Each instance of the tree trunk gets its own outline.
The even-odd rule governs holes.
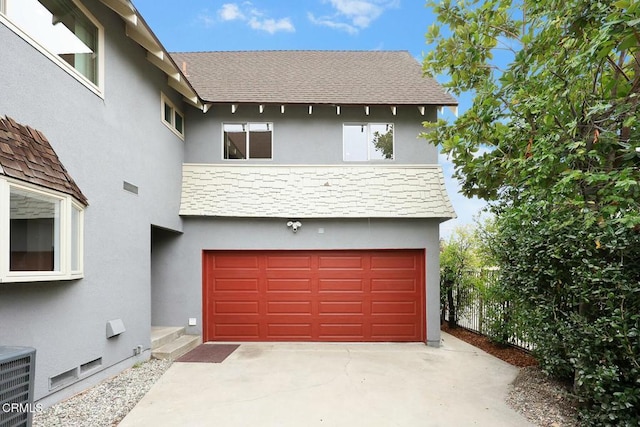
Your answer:
[[[511,317],[510,308],[510,304],[508,300],[503,303],[502,324],[502,343],[505,345],[509,343],[510,333],[509,334],[510,328]]]
[[[448,312],[448,324],[449,328],[456,328],[457,326],[456,304],[453,295],[453,286],[449,286],[447,290]]]

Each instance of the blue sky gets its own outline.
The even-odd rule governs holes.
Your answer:
[[[419,61],[429,48],[425,42],[425,34],[429,25],[435,21],[435,17],[422,0],[263,0],[241,1],[217,0],[182,0],[178,6],[175,0],[133,0],[135,5],[156,35],[169,51],[290,50],[407,50]],[[458,215],[458,219],[441,224],[441,233],[445,238],[457,224],[472,223],[472,218],[485,204],[480,201],[466,199],[458,193],[458,185],[451,177],[452,167],[445,157],[440,155],[440,162],[443,166],[448,191]],[[459,99],[461,112],[468,106],[468,99]],[[452,117],[447,111],[445,117]]]

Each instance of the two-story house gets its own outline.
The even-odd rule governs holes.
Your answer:
[[[456,103],[433,81],[422,77],[420,65],[408,52],[295,51],[181,53],[172,55],[209,108],[206,114],[193,111],[185,116],[189,124],[183,172],[181,208],[184,234],[167,240],[153,255],[152,314],[153,324],[182,324],[188,317],[198,317],[204,340],[418,341],[439,342],[438,224],[454,215],[444,187],[436,149],[419,138],[423,121],[436,120],[436,107]]]
[[[454,215],[444,188],[436,150],[418,137],[422,122],[435,120],[437,107],[456,104],[434,81],[422,78],[419,64],[407,52],[225,52],[168,54],[129,0],[0,0],[0,173],[0,344],[36,348],[35,398],[45,405],[59,400],[149,357],[151,326],[188,326],[188,332],[206,340],[411,341],[439,343],[438,224]]]

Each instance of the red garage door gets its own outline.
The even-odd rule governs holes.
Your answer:
[[[424,250],[391,250],[380,251],[204,251],[203,256],[203,316],[205,341],[425,341]]]

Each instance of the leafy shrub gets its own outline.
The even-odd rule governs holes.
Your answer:
[[[640,234],[632,227],[606,226],[589,212],[563,207],[550,207],[531,202],[521,206],[511,206],[499,219],[493,247],[502,267],[500,281],[503,291],[522,308],[524,315],[518,322],[525,322],[536,347],[535,353],[545,371],[557,377],[573,379],[575,392],[582,404],[582,422],[586,425],[638,425],[640,421]],[[535,211],[537,218],[523,227],[521,219]],[[539,209],[542,205],[548,209]]]

